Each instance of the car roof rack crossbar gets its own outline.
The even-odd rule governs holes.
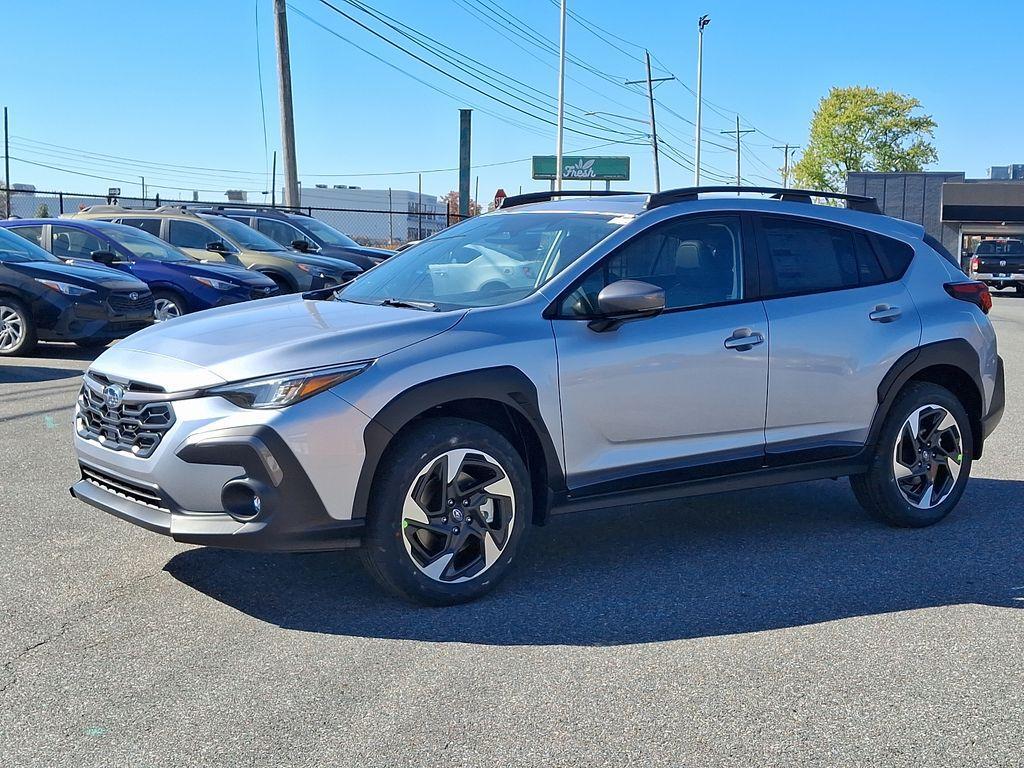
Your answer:
[[[769,187],[739,186],[702,186],[668,190],[651,194],[646,205],[647,210],[673,203],[699,199],[699,194],[714,193],[748,193],[765,194],[784,202],[812,203],[814,198],[825,198],[845,201],[849,209],[867,213],[880,214],[877,198],[825,191]]]
[[[586,190],[564,190],[556,191],[550,191],[528,192],[504,198],[499,208],[503,209],[538,202],[547,202],[555,198],[566,197],[598,197],[645,194],[640,192],[615,190],[611,191],[601,190],[590,191]]]

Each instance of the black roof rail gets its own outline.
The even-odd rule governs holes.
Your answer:
[[[546,202],[559,197],[598,197],[645,194],[640,192],[615,190],[611,191],[600,190],[596,191],[580,190],[563,190],[559,191],[544,191],[524,193],[504,198],[500,206],[501,209],[513,207],[536,202]]]
[[[249,210],[257,212],[275,212],[306,216],[310,216],[302,209],[297,207],[279,206],[273,206],[245,203],[230,203],[218,203],[214,205],[207,204],[202,206],[204,210],[215,211],[244,210]]]
[[[736,186],[702,186],[668,190],[651,194],[646,206],[648,210],[673,203],[698,199],[699,194],[712,193],[749,193],[768,194],[781,201],[792,202],[812,203],[814,198],[845,200],[849,209],[867,213],[882,214],[876,198],[864,196],[824,191],[770,187]]]

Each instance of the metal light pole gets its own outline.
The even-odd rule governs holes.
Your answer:
[[[706,13],[698,20],[698,51],[697,74],[697,103],[696,118],[695,157],[694,168],[695,178],[694,182],[695,186],[700,186],[700,168],[702,109],[702,46],[704,29],[710,22],[710,18]]]
[[[560,191],[562,187],[564,104],[565,54],[566,19],[566,0],[561,0],[560,7],[560,43],[559,66],[558,101],[557,124],[556,155],[555,190]]]

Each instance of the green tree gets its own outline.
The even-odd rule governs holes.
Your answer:
[[[37,206],[35,216],[37,218],[50,218],[51,214],[46,203],[42,203]]]
[[[890,91],[881,91],[872,87],[854,86],[845,88],[833,88],[819,103],[812,120],[807,148],[792,170],[799,186],[840,192],[845,191],[846,177],[849,172],[916,172],[937,160],[937,153],[931,141],[936,124],[930,115],[920,114],[921,104],[916,98]]]

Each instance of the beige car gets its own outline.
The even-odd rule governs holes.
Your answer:
[[[134,226],[158,237],[197,259],[207,262],[233,264],[257,271],[273,279],[283,293],[310,290],[347,282],[363,271],[357,266],[341,259],[310,255],[288,250],[259,232],[237,221],[218,214],[197,214],[182,207],[164,206],[153,209],[135,209],[114,205],[91,206],[71,216],[74,218],[98,219]]]

